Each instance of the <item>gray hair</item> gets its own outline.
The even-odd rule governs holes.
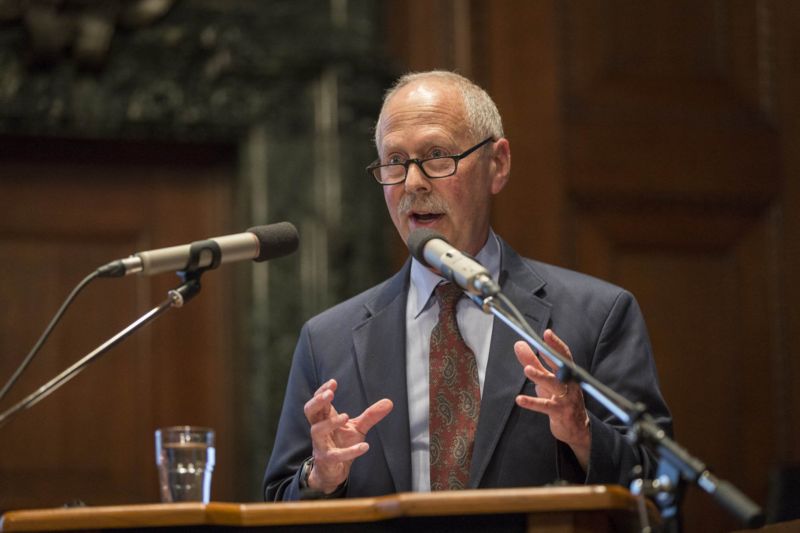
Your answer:
[[[434,80],[452,84],[461,94],[466,115],[467,126],[470,132],[478,141],[490,136],[496,140],[504,136],[501,116],[494,102],[488,94],[480,87],[467,78],[454,72],[441,70],[432,70],[434,71],[408,73],[400,77],[390,89],[384,95],[382,108],[375,127],[375,145],[379,149],[379,142],[380,128],[383,112],[389,100],[395,95],[397,91],[414,82],[422,80]]]

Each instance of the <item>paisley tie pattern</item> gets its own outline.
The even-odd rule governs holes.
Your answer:
[[[431,333],[430,346],[429,392],[430,396],[429,428],[430,432],[430,474],[431,490],[456,490],[466,488],[467,484],[476,428],[480,409],[480,391],[476,360],[473,352],[466,344],[458,328],[455,306],[463,294],[459,287],[451,283],[437,285],[435,292],[439,305],[438,322]]]

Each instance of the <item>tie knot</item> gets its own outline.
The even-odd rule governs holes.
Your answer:
[[[436,296],[439,302],[440,309],[454,309],[458,301],[464,293],[459,286],[453,283],[443,283],[438,285],[435,289]]]

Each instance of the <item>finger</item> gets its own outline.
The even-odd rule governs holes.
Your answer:
[[[327,418],[313,424],[310,429],[311,437],[315,447],[328,449],[328,438],[335,430],[344,426],[349,419],[348,414],[341,414]]]
[[[541,413],[550,416],[553,412],[554,402],[550,399],[525,395],[518,395],[515,399],[517,405],[525,409]]]
[[[551,374],[551,365],[547,364],[551,361],[546,357],[541,357],[526,343],[522,341],[517,341],[514,345],[514,352],[517,356],[517,360],[524,366],[528,365],[532,366],[538,370],[545,373]]]
[[[333,409],[332,404],[338,384],[335,379],[330,379],[320,387],[321,391],[320,394],[324,395],[327,393],[330,395],[325,397],[328,398],[327,403],[323,408],[321,412],[322,416],[326,417],[335,416],[337,413],[335,409]]]
[[[523,366],[523,371],[525,376],[536,385],[536,392],[539,397],[563,398],[565,395],[566,388],[553,373],[548,370],[539,360],[535,353],[527,343],[518,340],[514,347],[518,360]]]
[[[573,360],[571,352],[567,344],[554,333],[551,329],[546,329],[544,335],[544,339],[547,344],[561,355],[567,359],[571,361]]]
[[[569,347],[552,331],[554,330],[547,328],[542,336],[546,345],[567,361],[573,361]],[[546,355],[541,358],[541,363],[549,372],[557,373],[558,369],[560,365],[548,356]]]
[[[332,464],[352,461],[366,453],[369,449],[369,444],[366,442],[362,442],[345,448],[332,448],[316,452],[314,457],[315,465],[319,465],[323,467],[327,464]]]
[[[337,387],[337,383],[335,379],[330,379],[324,383],[315,391],[314,396],[321,394],[327,390],[335,391]]]
[[[517,341],[514,345],[514,351],[517,358],[520,363],[524,366],[529,365],[536,357],[536,356],[533,350],[526,342],[522,341]]]
[[[332,407],[332,403],[334,395],[331,390],[325,390],[320,394],[318,394],[311,398],[304,406],[304,414],[311,425],[338,413]]]
[[[314,396],[315,397],[323,395],[327,391],[331,391],[331,395],[334,393],[338,385],[335,379],[330,379],[324,383],[315,391]],[[330,410],[327,406],[319,412],[322,417],[326,417],[330,416]],[[328,407],[332,401],[333,396],[331,396],[329,401]]]
[[[353,425],[357,431],[364,435],[376,424],[392,411],[393,407],[392,401],[388,399],[382,399],[369,406],[361,415],[353,420]]]
[[[523,366],[523,372],[528,379],[537,384],[544,384],[548,387],[547,391],[549,395],[559,388],[558,381],[554,374],[549,371],[541,362],[532,349],[526,342],[518,341],[514,347],[518,360]]]
[[[558,397],[563,398],[566,390],[566,385],[559,380],[555,375],[545,370],[538,369],[531,365],[527,365],[523,370],[525,376],[537,386],[537,395],[541,397],[552,395]],[[542,386],[542,394],[538,389]]]
[[[523,367],[528,366],[532,366],[540,371],[546,372],[547,370],[543,365],[531,347],[525,341],[517,341],[514,346],[514,350],[518,360]]]

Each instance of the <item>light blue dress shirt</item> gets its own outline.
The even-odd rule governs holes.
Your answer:
[[[406,310],[406,368],[411,447],[412,491],[430,491],[429,426],[429,345],[431,333],[438,320],[439,306],[433,294],[434,288],[445,279],[432,272],[414,259],[411,266],[410,281]],[[493,323],[493,316],[485,313],[466,296],[458,302],[456,310],[459,328],[466,343],[475,354],[482,395],[490,346]],[[497,282],[500,268],[500,247],[496,236],[491,229],[488,239],[476,258],[491,274]]]

